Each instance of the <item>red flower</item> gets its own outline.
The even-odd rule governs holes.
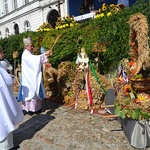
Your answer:
[[[122,105],[121,108],[124,109],[126,107]]]

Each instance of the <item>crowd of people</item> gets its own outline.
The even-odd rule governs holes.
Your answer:
[[[53,55],[52,54],[52,50],[48,50],[44,53],[39,55],[36,55],[32,54],[33,50],[33,45],[31,37],[28,37],[23,39],[24,46],[24,50],[22,54],[21,61],[21,72],[20,85],[18,95],[18,99],[15,97],[13,89],[13,84],[14,82],[12,72],[13,68],[9,61],[8,60],[4,58],[4,52],[1,46],[0,49],[0,104],[1,102],[0,109],[1,110],[0,117],[0,150],[12,150],[14,149],[13,138],[13,132],[15,129],[15,125],[16,125],[22,122],[24,118],[24,114],[28,112],[29,116],[42,111],[42,101],[45,97],[45,93],[43,84],[42,79],[42,74],[41,70],[42,64],[48,62],[48,57]],[[21,106],[20,104],[18,101],[21,101]]]

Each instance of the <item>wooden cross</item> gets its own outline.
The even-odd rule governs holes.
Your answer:
[[[58,7],[58,11],[61,17],[61,12],[60,5],[63,4],[63,1],[58,0],[57,2],[58,2],[56,6]]]

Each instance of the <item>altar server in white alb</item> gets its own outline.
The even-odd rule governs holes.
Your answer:
[[[14,95],[13,90],[13,81],[11,76],[7,72],[1,64],[0,65],[0,150],[8,150],[12,148],[14,148],[13,141],[13,131],[15,130],[15,126],[23,121],[24,117],[22,110],[19,104]]]
[[[6,69],[8,73],[12,74],[12,70],[13,68],[9,61],[8,60],[4,58],[4,52],[1,46],[0,48],[0,62],[3,66],[5,69],[5,71]]]
[[[42,109],[42,99],[45,98],[45,93],[43,84],[42,80],[42,76],[41,65],[49,61],[48,60],[47,57],[50,56],[52,56],[52,52],[51,50],[47,50],[44,54],[36,55],[32,54],[33,49],[33,45],[31,37],[29,37],[23,39],[24,45],[24,51],[22,55],[21,64],[21,81],[20,88],[18,96],[18,100],[23,102],[22,103],[23,110],[25,110],[28,114],[33,115],[33,114],[41,111]]]

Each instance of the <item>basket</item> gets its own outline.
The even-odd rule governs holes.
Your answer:
[[[142,79],[130,79],[131,83],[131,86],[137,90],[140,91],[144,91],[142,92],[150,90],[150,78],[144,78]]]

